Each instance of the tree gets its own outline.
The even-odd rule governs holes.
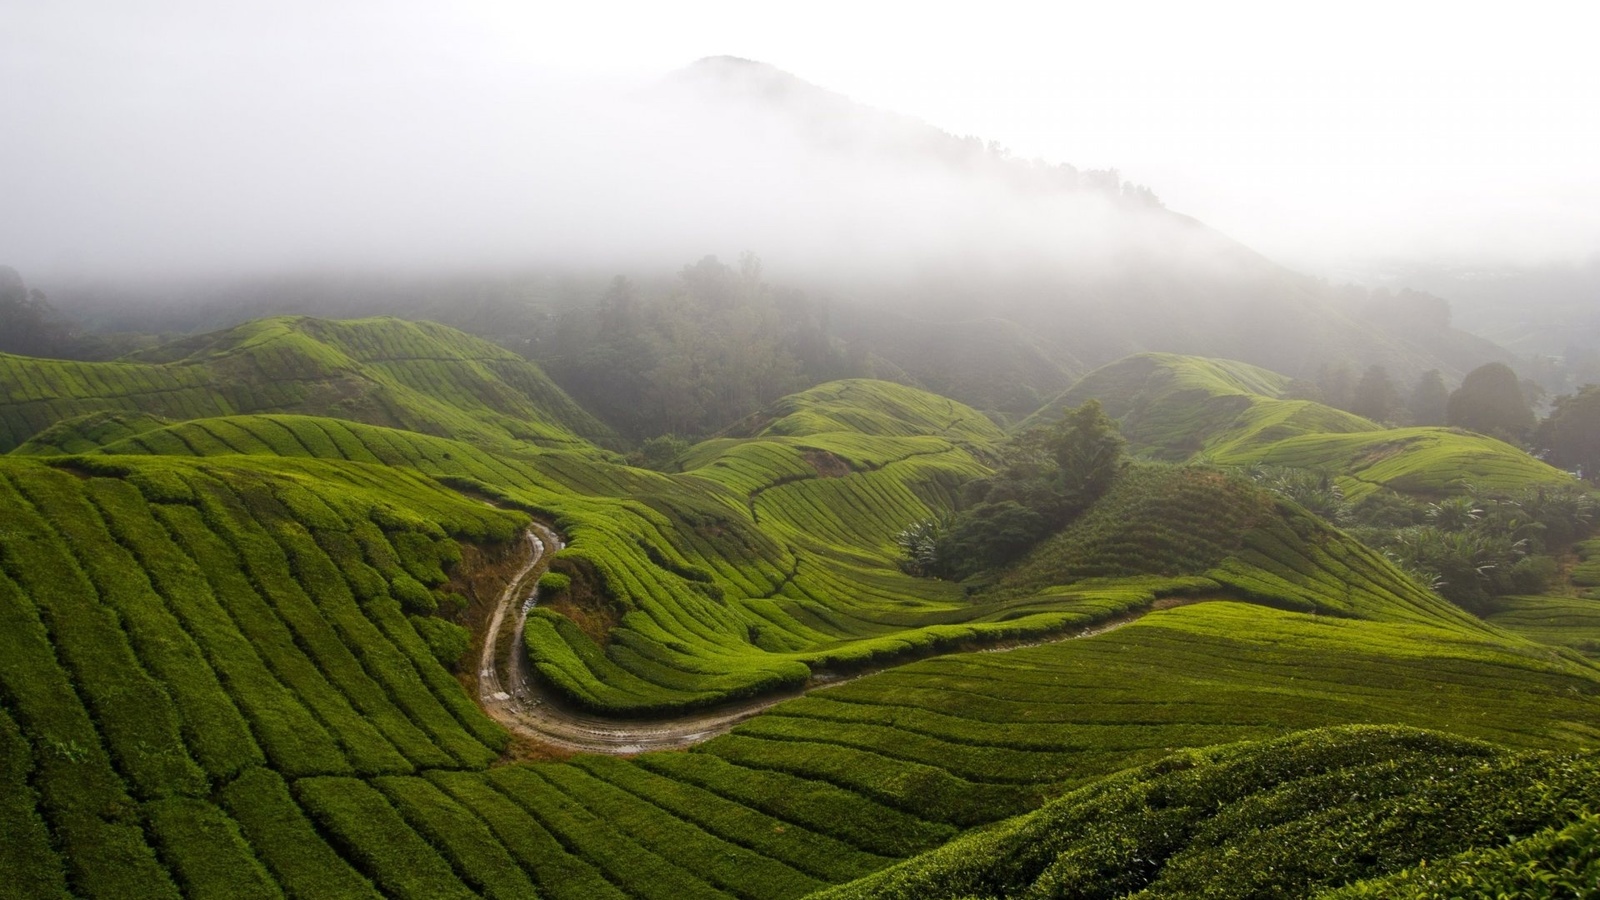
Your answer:
[[[1447,420],[1446,410],[1449,398],[1449,393],[1438,370],[1434,369],[1424,373],[1413,388],[1406,404],[1410,412],[1411,425],[1444,425]]]
[[[1535,425],[1535,416],[1515,373],[1505,364],[1496,362],[1481,366],[1468,373],[1460,388],[1451,394],[1447,402],[1446,417],[1448,425],[1467,429],[1521,444]]]
[[[1557,398],[1549,416],[1540,424],[1534,443],[1546,451],[1548,461],[1562,467],[1579,470],[1584,477],[1593,479],[1600,475],[1600,386],[1590,384],[1585,386],[1576,393]]]
[[[1354,389],[1350,411],[1376,422],[1383,422],[1389,419],[1400,405],[1398,392],[1394,386],[1385,368],[1381,365],[1374,364],[1367,369]]]
[[[1324,364],[1320,367],[1317,380],[1324,402],[1328,405],[1341,409],[1349,409],[1352,401],[1355,387],[1355,379],[1347,366],[1342,363],[1335,365]]]
[[[60,353],[70,336],[71,326],[58,315],[44,294],[37,289],[29,290],[16,270],[0,265],[0,351],[32,356],[47,356]]]
[[[1058,467],[1057,478],[1063,492],[1076,495],[1084,507],[1101,495],[1110,485],[1119,467],[1126,442],[1119,432],[1117,422],[1105,414],[1098,401],[1091,399],[1076,409],[1068,411],[1049,436],[1049,447]]]

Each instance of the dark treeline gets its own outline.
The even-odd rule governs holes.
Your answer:
[[[762,279],[760,260],[746,252],[735,268],[710,255],[682,269],[676,284],[665,290],[647,291],[623,276],[614,279],[596,303],[572,306],[558,315],[530,352],[579,403],[632,439],[662,435],[703,436],[731,424],[782,396],[822,382],[863,373],[865,358],[853,357],[832,332],[827,304],[795,290],[773,288]]]

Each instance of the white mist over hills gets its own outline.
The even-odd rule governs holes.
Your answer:
[[[202,4],[172,1],[131,6],[99,2],[17,3],[0,12],[0,189],[9,211],[0,223],[0,257],[39,280],[54,272],[224,273],[313,267],[429,270],[528,265],[675,265],[707,253],[759,252],[774,269],[915,267],[956,254],[1000,264],[1073,252],[1092,257],[1147,233],[1122,234],[1093,195],[1016,189],[1015,168],[955,167],[933,126],[1017,147],[1020,156],[1105,170],[1151,186],[1169,205],[1288,263],[1416,252],[1532,259],[1589,254],[1600,242],[1600,192],[1587,161],[1597,156],[1593,71],[1557,71],[1580,63],[1573,33],[1537,16],[1437,19],[1400,8],[1352,8],[1301,33],[1286,12],[1232,5],[1196,13],[1158,4],[1083,13],[1066,27],[1006,6],[962,18],[824,4],[771,23],[728,5],[535,11],[516,4]],[[665,74],[698,57],[732,52],[773,63],[829,89],[729,92]],[[788,83],[771,70],[745,67],[734,79],[745,86]],[[843,98],[917,116],[872,112]]]

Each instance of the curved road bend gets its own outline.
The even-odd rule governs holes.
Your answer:
[[[507,582],[489,622],[480,662],[479,701],[486,713],[511,731],[564,750],[618,755],[688,747],[719,735],[783,701],[880,671],[883,666],[842,676],[819,672],[802,688],[659,719],[621,719],[575,710],[565,705],[532,674],[522,644],[525,617],[537,600],[537,588],[527,582],[548,553],[561,550],[563,543],[550,529],[535,523],[525,534],[533,549],[528,562]],[[1030,641],[1009,642],[986,648],[987,653],[1104,634],[1137,620],[1152,611],[1197,602],[1202,598],[1164,598],[1144,609],[1079,630]],[[504,680],[495,661],[496,650],[508,637],[510,641]]]

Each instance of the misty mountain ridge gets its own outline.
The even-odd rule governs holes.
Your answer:
[[[1117,172],[1016,159],[996,144],[951,134],[914,118],[865,106],[767,64],[713,56],[686,67],[631,99],[640,127],[660,127],[654,168],[634,165],[637,141],[605,130],[584,140],[623,143],[597,164],[610,173],[550,192],[552,216],[580,189],[591,190],[567,234],[608,235],[607,262],[553,240],[514,266],[442,269],[430,275],[356,274],[361,268],[250,278],[170,278],[139,287],[74,284],[49,288],[53,301],[69,314],[122,327],[159,313],[163,329],[186,330],[275,314],[397,315],[441,320],[545,362],[589,354],[561,323],[591,312],[614,274],[628,273],[648,303],[695,290],[659,261],[669,243],[686,249],[678,264],[724,247],[760,253],[775,291],[804,293],[824,314],[819,338],[858,363],[779,380],[755,404],[836,376],[871,375],[927,387],[1004,417],[1021,417],[1089,370],[1134,353],[1156,351],[1236,359],[1309,380],[1326,368],[1382,365],[1401,383],[1436,368],[1452,380],[1483,361],[1514,361],[1512,353],[1457,329],[1425,299],[1338,288],[1287,269],[1194,219],[1163,207],[1150,189],[1123,182]],[[711,302],[679,323],[708,334],[722,329],[727,307]],[[556,172],[549,159],[528,161],[532,187]],[[607,230],[590,227],[588,218],[607,213]],[[674,235],[664,244],[649,237],[658,226]],[[606,404],[581,397],[592,411]],[[547,365],[559,382],[564,367]]]

